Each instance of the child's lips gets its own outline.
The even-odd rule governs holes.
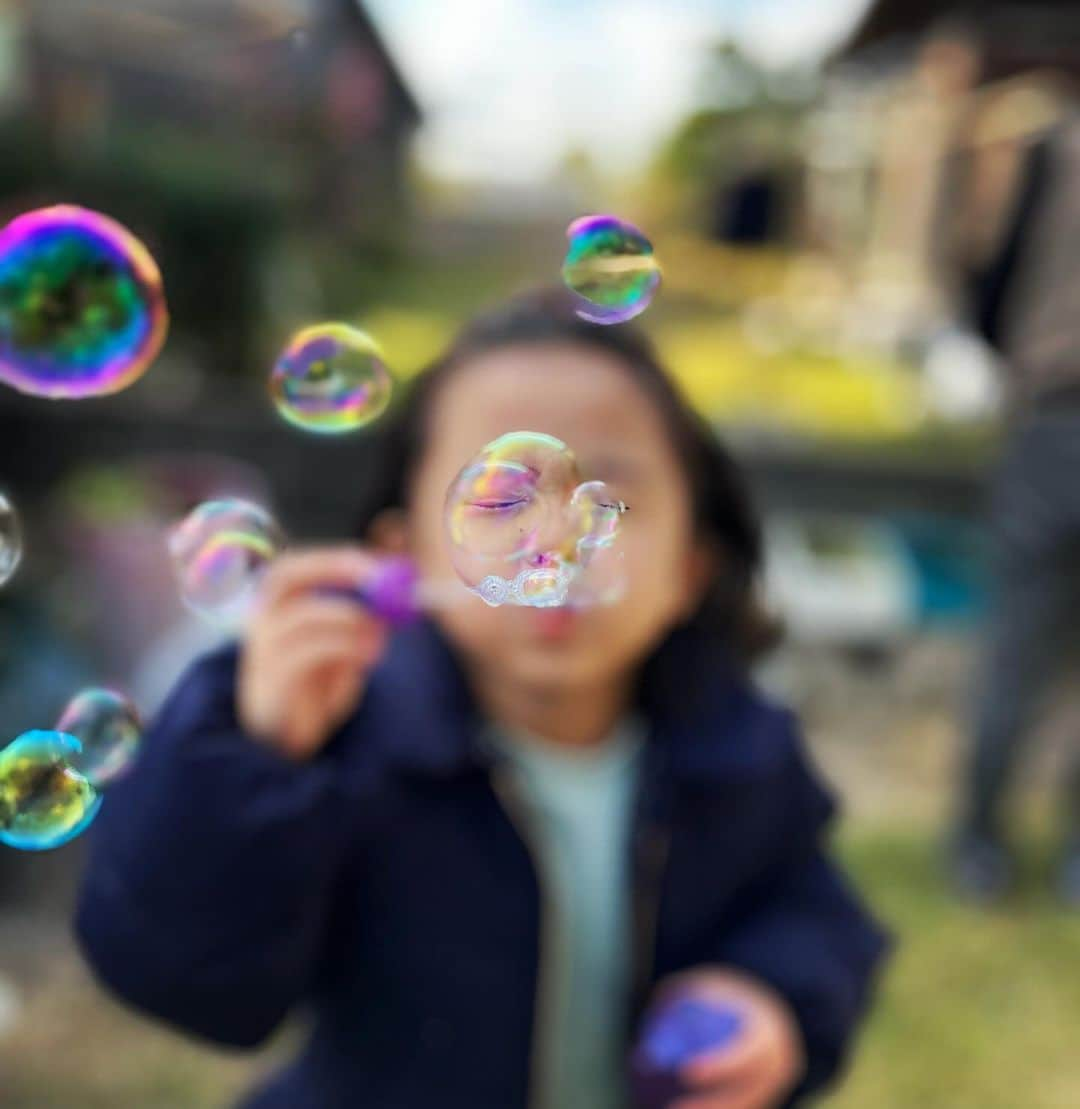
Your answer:
[[[553,641],[565,639],[570,635],[576,622],[576,614],[570,607],[554,607],[534,610],[531,616],[540,638],[547,641]]]

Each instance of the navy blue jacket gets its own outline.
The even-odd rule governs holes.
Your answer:
[[[137,766],[109,795],[97,821],[75,925],[85,956],[105,983],[128,1002],[189,1032],[226,1045],[257,1045],[303,1002],[313,1010],[314,1028],[298,1060],[250,1101],[260,1109],[526,1109],[541,939],[541,897],[530,855],[500,797],[499,771],[476,743],[475,709],[449,649],[429,625],[398,634],[356,712],[319,757],[306,765],[291,764],[243,735],[234,709],[235,648],[196,662],[149,730]],[[841,1065],[886,942],[824,853],[821,839],[834,807],[807,767],[792,716],[769,703],[690,633],[678,633],[663,647],[642,678],[642,710],[651,726],[633,839],[636,992],[627,1020],[628,1039],[655,982],[675,971],[712,963],[740,968],[775,986],[793,1006],[804,1035],[810,1068],[799,1094],[821,1087]]]

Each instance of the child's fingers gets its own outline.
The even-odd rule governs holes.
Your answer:
[[[291,594],[292,587],[311,580],[309,572],[325,584],[325,574],[335,563],[355,576],[356,562],[349,559],[329,559],[302,556],[306,565],[276,584],[278,601],[256,613],[242,652],[237,691],[238,716],[248,733],[268,742],[296,759],[310,756],[341,720],[362,691],[368,673],[380,660],[388,641],[388,629],[361,606],[346,599],[323,596],[311,589]]]
[[[349,629],[329,629],[311,635],[294,645],[278,659],[276,667],[276,678],[283,690],[294,687],[313,671],[320,667],[333,663],[343,668],[356,667],[358,680],[364,668],[378,657],[378,645],[358,637]]]
[[[337,585],[348,587],[357,585],[370,575],[377,564],[373,556],[361,548],[353,546],[339,546],[284,553],[272,563],[262,584],[261,603],[265,609],[281,603],[284,599],[296,593],[314,591],[319,585]]]
[[[284,698],[281,718],[272,737],[287,754],[300,758],[307,757],[344,717],[363,686],[365,674],[375,660],[371,645],[339,632],[326,632],[290,652],[275,680]]]
[[[323,698],[327,719],[336,722],[343,720],[354,705],[358,692],[358,685],[355,674],[344,668],[334,668],[326,677]]]
[[[318,636],[325,632],[347,632],[359,638],[375,639],[381,642],[385,637],[385,629],[361,607],[346,600],[332,599],[315,596],[294,597],[276,613],[264,633],[265,646],[275,651],[290,650],[297,644],[313,636]]]
[[[768,1053],[770,1041],[751,1022],[750,1026],[732,1042],[717,1050],[700,1054],[689,1061],[681,1068],[680,1075],[684,1082],[692,1088],[705,1088],[722,1083],[737,1083],[745,1080],[747,1076],[760,1066]]]
[[[760,1079],[738,1085],[679,1099],[671,1104],[667,1109],[765,1109],[776,1104],[775,1091],[771,1082]]]
[[[690,1060],[680,1071],[680,1076],[688,1087],[698,1092],[676,1103],[675,1109],[760,1109],[775,1104],[780,1095],[794,1086],[802,1067],[800,1056],[781,1012],[772,1013],[763,1000],[759,1000],[759,1008],[751,1016],[743,1033],[728,1045]]]

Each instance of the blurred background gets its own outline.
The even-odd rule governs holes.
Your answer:
[[[1080,4],[906,0],[0,0],[0,215],[63,201],[101,208],[148,243],[164,273],[174,323],[164,355],[140,383],[113,398],[54,403],[0,392],[0,483],[24,514],[26,563],[0,597],[0,743],[32,726],[48,726],[80,683],[118,682],[150,711],[190,656],[213,640],[177,605],[162,530],[194,503],[226,490],[265,501],[296,539],[344,537],[367,463],[363,435],[327,443],[279,424],[264,392],[267,369],[295,326],[326,318],[350,319],[377,336],[399,377],[420,370],[473,311],[525,285],[557,281],[568,221],[587,211],[613,211],[646,229],[664,269],[664,289],[643,321],[685,390],[745,463],[767,518],[767,600],[786,631],[761,678],[802,712],[815,752],[848,804],[839,844],[866,892],[903,939],[849,1080],[829,1106],[1045,1109],[1079,1105],[1080,927],[1048,890],[1055,783],[1077,727],[1065,703],[1024,772],[1020,822],[1028,845],[1018,893],[993,913],[965,907],[948,894],[939,858],[966,739],[971,666],[989,600],[985,498],[1011,399],[1010,352],[996,323],[1018,253],[1016,223],[1033,161],[1076,111],[1080,64]],[[142,1024],[97,992],[76,960],[65,930],[81,844],[38,858],[0,849],[0,1102],[7,1108],[222,1106],[264,1061],[215,1054]]]

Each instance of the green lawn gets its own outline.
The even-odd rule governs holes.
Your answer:
[[[1025,884],[1007,907],[988,913],[960,907],[944,891],[938,877],[937,841],[915,831],[851,835],[844,851],[865,892],[898,935],[900,941],[848,1081],[829,1102],[831,1109],[910,1109],[914,1106],[966,1109],[1054,1109],[1080,1106],[1080,1059],[1076,1038],[1080,1019],[1080,919],[1056,906],[1046,887],[1049,875],[1044,853],[1033,853],[1026,868]]]

